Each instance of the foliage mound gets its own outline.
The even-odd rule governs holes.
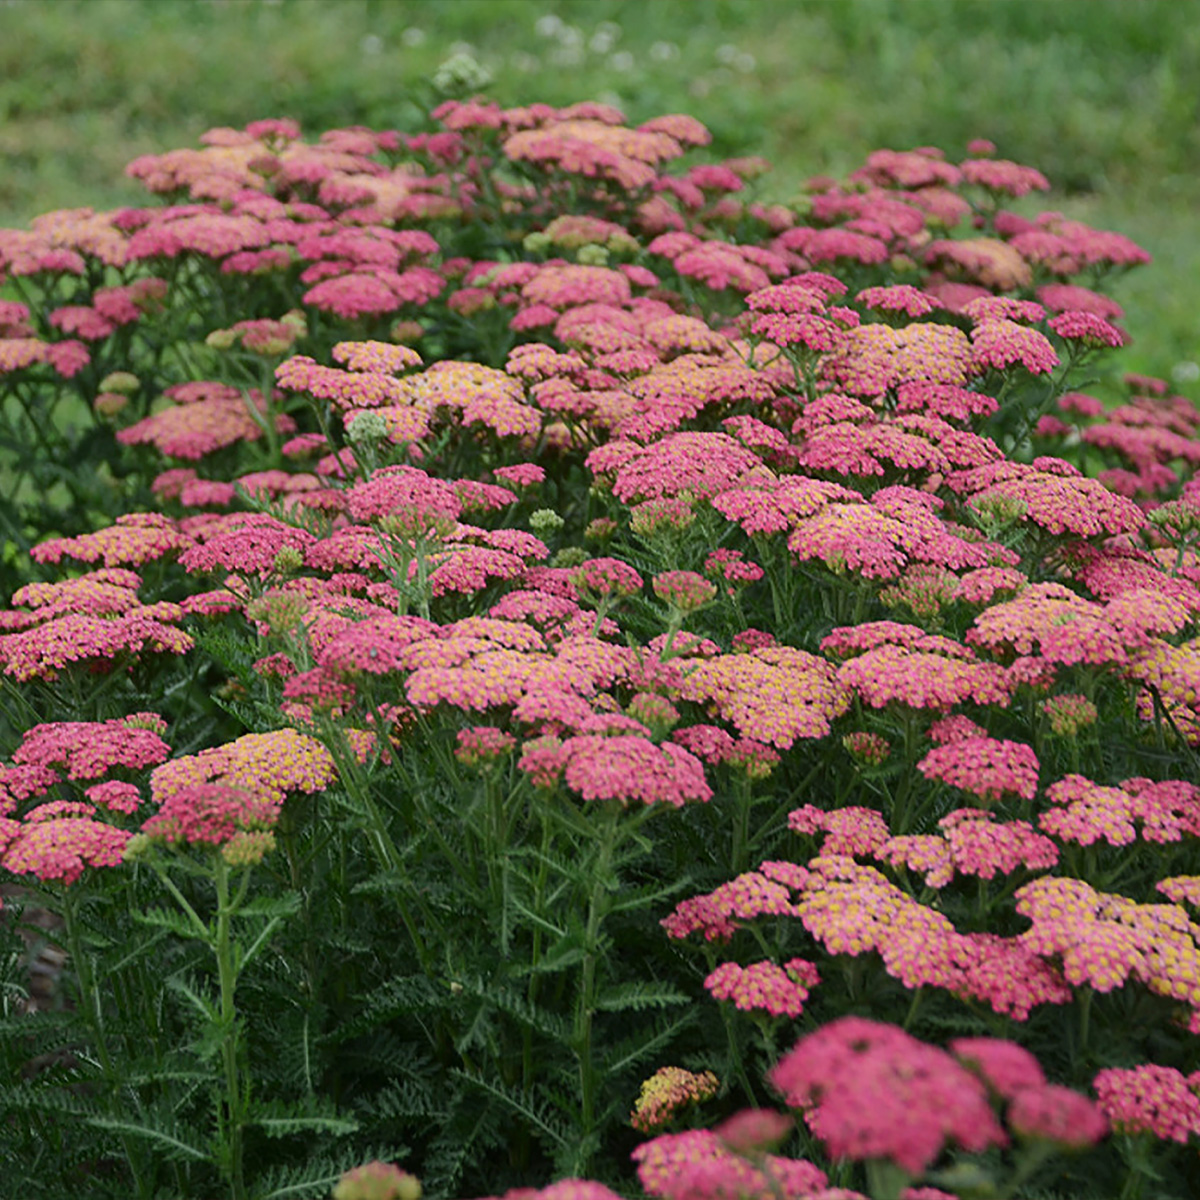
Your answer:
[[[1195,876],[1200,728],[1199,410],[1156,378],[1114,376],[1108,358],[1128,340],[1105,282],[1149,257],[1128,238],[1025,207],[1048,180],[977,141],[957,160],[935,149],[877,150],[847,181],[815,180],[794,208],[764,201],[762,160],[704,161],[707,129],[680,113],[632,127],[608,104],[502,108],[481,99],[444,103],[420,131],[334,129],[308,141],[290,120],[264,119],[128,167],[161,202],[114,212],[58,211],[0,235],[0,509],[12,590],[0,619],[0,866],[7,873],[0,1141],[12,1193],[51,1197],[402,1197],[490,1195],[849,1198],[1192,1194],[1200,1135],[1200,876]],[[58,985],[29,990],[45,941],[57,947]]]

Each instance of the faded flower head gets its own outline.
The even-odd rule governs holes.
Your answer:
[[[710,1071],[695,1073],[679,1067],[667,1066],[659,1069],[642,1083],[630,1120],[634,1128],[645,1133],[656,1130],[667,1124],[683,1110],[690,1105],[699,1103],[716,1095],[719,1085],[718,1077]]]

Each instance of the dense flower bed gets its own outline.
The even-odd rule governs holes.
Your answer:
[[[876,151],[845,183],[815,179],[792,207],[757,199],[761,160],[683,163],[709,141],[698,120],[670,114],[634,127],[606,104],[508,109],[476,100],[443,104],[422,132],[335,129],[310,142],[287,120],[261,120],[128,167],[163,203],[111,213],[57,212],[0,235],[3,518],[15,585],[0,616],[0,866],[24,886],[6,913],[42,906],[59,917],[69,973],[49,1011],[9,1005],[0,1145],[30,1194],[400,1197],[513,1194],[597,1199],[632,1190],[663,1197],[933,1198],[1039,1194],[1188,1196],[1200,1166],[1200,876],[1194,874],[1200,823],[1200,554],[1200,410],[1156,378],[1113,376],[1106,357],[1128,339],[1105,281],[1149,257],[1125,237],[1027,207],[1046,179],[977,141],[959,162],[934,149]],[[9,988],[22,988],[14,918]]]

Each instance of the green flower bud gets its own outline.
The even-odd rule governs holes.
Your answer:
[[[552,243],[551,237],[543,231],[534,231],[524,237],[522,243],[524,250],[529,253],[539,253],[547,251]]]
[[[576,254],[577,262],[584,265],[603,266],[608,265],[609,253],[604,245],[589,244],[580,247]]]
[[[114,417],[128,405],[128,396],[119,392],[103,391],[94,398],[92,406],[97,415],[106,418]]]
[[[557,532],[565,526],[565,520],[554,510],[542,508],[532,513],[529,519],[530,528],[536,535],[543,536]]]
[[[140,386],[140,379],[134,374],[127,371],[116,371],[107,375],[100,381],[99,388],[101,392],[112,392],[130,395],[138,390]]]
[[[589,557],[586,551],[581,547],[572,546],[563,548],[556,552],[551,561],[551,565],[558,568],[569,567],[576,567],[582,565]]]
[[[135,862],[145,857],[152,847],[152,841],[146,833],[136,833],[126,842],[123,853],[124,862]]]
[[[221,351],[230,350],[238,340],[238,332],[231,329],[219,329],[211,332],[205,339],[205,344],[211,348]]]
[[[618,527],[617,523],[614,519],[601,517],[591,521],[585,529],[584,533],[585,539],[603,542],[608,540],[614,536]]]
[[[376,1160],[351,1170],[342,1175],[332,1192],[332,1200],[420,1200],[422,1191],[420,1182],[396,1166]]]
[[[299,570],[304,565],[304,557],[301,551],[293,546],[283,546],[276,554],[273,565],[276,574],[291,574]]]
[[[347,438],[352,445],[359,445],[377,442],[388,436],[388,424],[386,418],[379,413],[367,411],[357,414],[346,428]]]

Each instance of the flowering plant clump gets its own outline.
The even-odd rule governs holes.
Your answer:
[[[991,146],[876,150],[847,180],[814,179],[792,205],[765,203],[762,162],[714,159],[704,124],[680,112],[637,122],[606,102],[506,107],[480,96],[446,100],[413,129],[305,131],[272,117],[130,164],[148,203],[107,214],[76,208],[0,234],[0,474],[12,480],[0,625],[0,869],[6,874],[2,995],[22,998],[7,1017],[0,1152],[20,1192],[66,1196],[394,1197],[494,1195],[603,1200],[638,1189],[675,1200],[737,1196],[883,1200],[1054,1194],[1192,1196],[1200,1077],[1200,787],[1200,408],[1163,381],[1109,369],[1130,337],[1108,283],[1149,257],[1129,239],[1032,206],[1049,181]],[[55,993],[35,1005],[20,922],[55,944]]]

